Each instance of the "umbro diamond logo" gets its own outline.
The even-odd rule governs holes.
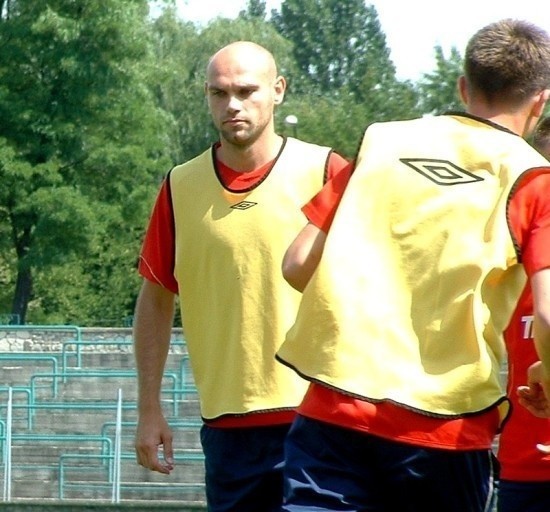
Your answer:
[[[436,184],[446,186],[464,184],[483,181],[483,178],[475,175],[463,169],[448,161],[444,160],[413,158],[403,158],[399,160]]]
[[[230,208],[234,209],[243,210],[249,209],[257,204],[256,202],[246,201],[242,201],[240,202],[230,206]]]

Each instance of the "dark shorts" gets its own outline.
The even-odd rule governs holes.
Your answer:
[[[539,482],[522,482],[502,480],[499,484],[498,489],[498,512],[550,512],[550,471],[549,473],[549,481]]]
[[[286,442],[285,489],[285,503],[283,510],[289,512],[320,512],[327,511],[364,512],[368,511],[389,512],[487,512],[493,508],[493,456],[490,450],[454,451],[423,448],[391,441],[375,436],[337,427],[321,422],[298,416],[291,429]]]
[[[201,441],[205,457],[205,475],[208,512],[280,512],[281,508],[283,491],[284,440],[289,429],[289,425],[246,428],[214,428],[204,425],[201,430]]]

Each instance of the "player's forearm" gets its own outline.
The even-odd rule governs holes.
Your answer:
[[[169,292],[145,281],[136,305],[133,334],[136,365],[138,376],[138,405],[140,413],[157,412],[160,408],[160,396],[163,374],[170,343],[174,311],[174,296]]]
[[[534,329],[535,345],[539,359],[540,359],[546,373],[550,376],[550,320],[537,315],[534,322]]]
[[[318,265],[322,255],[326,238],[326,234],[320,229],[312,223],[308,223],[302,230],[287,250],[284,256],[282,264],[282,272],[285,279],[292,287],[301,292],[302,292],[310,280]]]
[[[534,322],[534,331],[535,345],[538,356],[542,364],[544,373],[550,381],[550,267],[534,274],[532,278],[532,285],[535,315]]]

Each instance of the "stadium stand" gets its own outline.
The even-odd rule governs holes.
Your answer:
[[[114,500],[132,510],[151,510],[153,505],[163,504],[165,510],[204,510],[204,469],[199,437],[201,423],[196,393],[189,368],[185,345],[181,331],[175,329],[163,383],[163,404],[169,422],[174,430],[176,467],[170,476],[155,474],[137,465],[133,449],[133,439],[136,423],[136,381],[130,329],[87,330],[74,326],[26,326],[0,325],[0,447],[1,451],[0,478],[5,479],[8,462],[6,458],[7,427],[6,423],[8,389],[12,395],[12,414],[9,501],[4,487],[4,500],[17,505],[13,512],[27,510],[23,506],[31,507],[53,503],[60,506],[70,503],[76,512],[83,503],[106,505]],[[117,424],[117,409],[121,415],[121,423]],[[118,404],[117,391],[122,398]],[[32,510],[50,510],[45,507]]]

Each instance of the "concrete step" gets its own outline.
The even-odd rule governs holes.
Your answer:
[[[33,432],[69,434],[99,434],[104,423],[116,420],[116,404],[103,404],[100,402],[81,402],[72,404],[67,402],[42,402],[35,411],[33,417]],[[125,410],[123,413],[123,420],[128,420],[135,419],[136,415],[135,405],[133,410]]]
[[[151,501],[173,501],[177,500],[182,506],[191,504],[204,505],[205,501],[204,485],[173,483],[157,484],[128,482],[122,481],[120,487],[120,499],[126,501],[130,500]],[[64,499],[107,500],[111,499],[113,491],[112,484],[93,483],[86,481],[80,482],[71,482],[66,485],[63,490],[63,495]]]
[[[18,481],[23,482],[33,487],[42,483],[47,483],[48,486],[53,482],[58,482],[58,467],[55,465],[49,465],[27,462],[23,464],[19,464],[15,460],[12,465],[12,482]]]
[[[95,441],[71,439],[69,441],[61,443],[57,440],[47,441],[38,441],[30,439],[29,441],[14,440],[12,444],[12,464],[57,464],[61,455],[69,453],[75,455],[97,455],[103,453],[108,453],[112,446],[109,440],[103,440],[99,438]]]
[[[12,471],[12,496],[21,499],[41,498],[46,499],[61,498],[98,499],[111,496],[113,482],[109,480],[109,466],[92,465],[71,467],[65,465],[62,486],[59,480],[59,468],[54,466],[32,465],[22,465],[14,464]],[[204,471],[202,463],[177,463],[172,473],[168,476],[149,471],[128,460],[121,464],[121,496],[124,495],[124,499],[179,499],[190,501],[204,502]]]
[[[136,403],[136,376],[122,377],[119,372],[134,371],[134,357],[132,353],[95,353],[82,353],[82,369],[67,367],[67,372],[90,371],[106,371],[102,377],[76,376],[67,379],[48,377],[32,377],[36,374],[55,373],[51,360],[35,365],[26,363],[0,366],[0,382],[20,386],[22,391],[14,392],[11,496],[16,500],[58,500],[60,495],[60,459],[63,463],[62,493],[64,498],[72,500],[91,499],[111,500],[112,484],[109,480],[109,460],[105,457],[113,450],[118,388],[123,390],[122,432],[121,445],[121,499],[134,502],[150,500],[155,503],[193,503],[204,504],[204,465],[200,439],[200,409],[196,393],[175,396],[168,393],[163,395],[163,406],[167,419],[173,426],[176,467],[169,477],[146,470],[135,462],[134,439],[137,416]],[[182,354],[170,354],[167,363],[167,370],[181,377]],[[40,437],[23,441],[17,438],[24,433]],[[36,404],[29,406],[31,382],[34,382],[33,395]],[[0,405],[0,418],[5,414],[6,407],[4,401]],[[186,382],[192,384],[191,374],[187,367]],[[32,429],[28,423],[28,412],[32,410]],[[173,382],[169,377],[164,386],[170,388]],[[69,436],[65,441],[56,440],[56,436]],[[62,368],[62,358],[58,357],[58,371]]]
[[[55,499],[59,498],[58,481],[52,480],[29,479],[26,475],[21,478],[13,478],[11,484],[11,493],[12,499],[16,499],[29,500],[38,499],[42,500],[47,499]]]

